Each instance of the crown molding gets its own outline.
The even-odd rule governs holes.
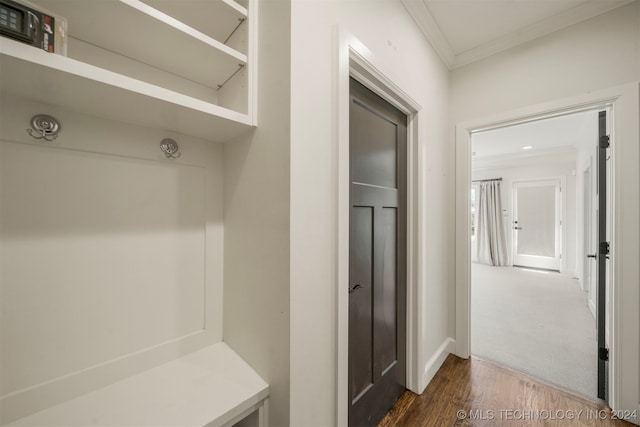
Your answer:
[[[455,59],[454,53],[445,37],[423,0],[400,0],[409,13],[417,25],[449,70],[451,70]]]
[[[517,31],[512,32],[492,41],[488,42],[466,51],[455,54],[426,4],[423,0],[400,0],[420,29],[436,51],[449,70],[452,70],[488,57],[527,42],[573,25],[638,0],[612,0],[606,1],[592,0],[542,21]]]

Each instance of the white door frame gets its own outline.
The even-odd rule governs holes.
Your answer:
[[[424,228],[423,187],[424,162],[419,143],[419,134],[424,128],[422,107],[395,82],[384,73],[369,49],[349,32],[336,26],[335,32],[336,44],[335,55],[336,73],[334,77],[334,164],[336,180],[336,217],[335,252],[337,257],[336,286],[336,323],[337,355],[336,426],[348,426],[348,373],[349,267],[349,107],[349,77],[354,78],[407,115],[407,296],[406,351],[407,389],[420,393],[425,385],[419,363],[424,357],[420,339],[424,316],[423,310],[418,304],[422,295],[418,284],[423,276],[423,262],[419,262],[424,252],[424,241],[420,236]]]
[[[456,355],[465,358],[470,357],[470,290],[471,278],[470,245],[469,191],[471,178],[471,132],[589,109],[611,107],[611,167],[613,171],[611,182],[611,201],[613,209],[611,258],[609,276],[610,281],[611,309],[608,314],[611,335],[609,385],[610,406],[616,410],[636,411],[640,409],[640,338],[638,331],[640,324],[639,306],[640,296],[640,269],[638,261],[640,254],[640,176],[639,170],[640,110],[639,83],[631,84],[587,93],[574,97],[514,110],[488,117],[456,124],[456,235],[455,239],[456,253],[455,301],[456,335]]]
[[[591,219],[592,215],[591,211],[592,203],[591,193],[592,183],[591,166],[589,163],[582,172],[582,180],[583,184],[582,193],[582,206],[580,207],[582,210],[582,219],[583,228],[577,232],[581,232],[583,236],[582,247],[582,285],[581,287],[583,291],[589,291],[591,278],[590,261],[587,257],[591,252],[592,243],[591,228]]]
[[[593,175],[592,158],[590,155],[589,164],[582,170],[583,178],[583,204],[582,208],[583,212],[583,243],[582,254],[583,258],[582,273],[582,290],[588,293],[588,307],[594,318],[596,317],[596,309],[595,304],[592,300],[592,294],[591,283],[594,278],[593,271],[595,267],[595,262],[588,258],[587,255],[596,253],[594,242],[595,217],[593,208],[594,204],[593,191]],[[588,173],[588,186],[587,186],[585,177]]]
[[[528,258],[529,265],[519,264],[517,261],[517,250],[519,233],[512,231],[511,236],[511,254],[512,264],[520,266],[549,269],[561,271],[564,270],[563,265],[562,251],[563,243],[563,230],[562,226],[565,222],[563,204],[563,195],[561,190],[565,185],[562,177],[545,179],[525,179],[512,182],[511,194],[512,206],[511,211],[513,216],[510,226],[513,227],[517,226],[512,222],[518,217],[517,198],[517,187],[530,186],[534,186],[537,184],[550,184],[557,185],[558,190],[555,195],[555,235],[554,250],[558,258],[551,261],[543,259],[548,257],[524,256]]]

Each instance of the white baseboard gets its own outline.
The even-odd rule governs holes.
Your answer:
[[[424,369],[421,388],[423,391],[433,378],[438,370],[444,362],[447,356],[455,351],[455,340],[448,336],[432,356],[427,362]]]

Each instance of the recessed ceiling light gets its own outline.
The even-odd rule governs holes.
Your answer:
[[[522,150],[529,150],[533,148],[532,146],[526,146],[522,147]]]

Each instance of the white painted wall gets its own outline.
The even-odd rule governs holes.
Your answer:
[[[332,145],[334,124],[333,75],[335,71],[334,33],[336,25],[352,34],[368,47],[386,75],[394,81],[426,110],[420,145],[426,162],[425,179],[426,230],[420,238],[427,239],[425,261],[426,281],[420,284],[423,298],[420,302],[426,314],[424,333],[420,338],[425,357],[423,367],[447,338],[448,260],[448,214],[444,208],[447,202],[447,164],[446,129],[448,94],[448,72],[399,2],[385,1],[293,1],[292,9],[291,130],[291,425],[319,426],[336,425],[336,240],[336,172]]]
[[[597,89],[610,87],[638,80],[640,73],[640,4],[636,1],[625,6],[472,64],[454,70],[451,75],[451,122],[456,123],[516,108],[540,103],[553,99],[558,99]]]
[[[222,339],[222,213],[223,146],[189,137],[120,123],[25,100],[3,97],[0,118],[0,272],[0,369],[2,373],[1,404],[2,423],[36,411],[113,382]],[[50,143],[36,142],[26,133],[32,114],[48,113],[62,121],[62,134]],[[178,141],[183,154],[179,160],[168,160],[160,150],[160,141],[168,136]]]
[[[640,2],[633,2],[623,7],[486,59],[453,71],[451,77],[450,129],[457,123],[485,118],[491,123],[490,117],[517,109],[549,102],[637,81],[640,75]],[[628,124],[625,128],[616,128],[625,136],[619,142],[618,153],[632,153],[627,156],[620,154],[617,178],[629,183],[632,196],[621,201],[617,219],[625,221],[625,237],[619,243],[621,248],[628,248],[625,256],[637,256],[639,211],[637,200],[638,177],[637,138],[638,114],[633,102],[621,101],[626,109],[623,115]],[[629,349],[628,353],[618,355],[618,360],[626,366],[626,378],[617,393],[618,404],[626,409],[638,406],[638,390],[639,386],[637,348],[625,347]],[[621,262],[618,280],[622,285],[621,294],[630,296],[636,308],[627,313],[617,313],[631,321],[625,321],[629,328],[626,333],[637,336],[638,325],[637,260]],[[450,305],[450,329],[455,330],[455,302]],[[451,169],[456,164],[455,147],[451,144],[449,160]],[[455,210],[454,183],[451,184],[450,210]],[[452,240],[455,235],[455,226],[450,229]],[[452,266],[452,275],[456,269]],[[450,292],[455,295],[453,287]]]
[[[224,206],[225,226],[224,266],[224,340],[256,370],[270,386],[270,426],[285,426],[289,424],[289,186],[290,180],[289,167],[290,143],[289,134],[290,2],[261,0],[255,3],[259,10],[258,113],[258,127],[251,133],[226,144],[224,150],[225,168],[225,189]]]
[[[563,218],[562,241],[563,239],[561,273],[575,275],[576,261],[576,178],[573,174],[575,170],[575,163],[555,163],[553,157],[541,157],[539,165],[486,168],[472,170],[472,180],[502,177],[501,190],[503,213],[503,219],[505,223],[505,233],[507,241],[507,251],[509,255],[509,264],[513,264],[513,249],[512,245],[513,233],[512,223],[513,219],[513,182],[520,181],[559,178],[563,179],[566,184],[561,196],[564,211]],[[476,256],[474,261],[478,261]]]

